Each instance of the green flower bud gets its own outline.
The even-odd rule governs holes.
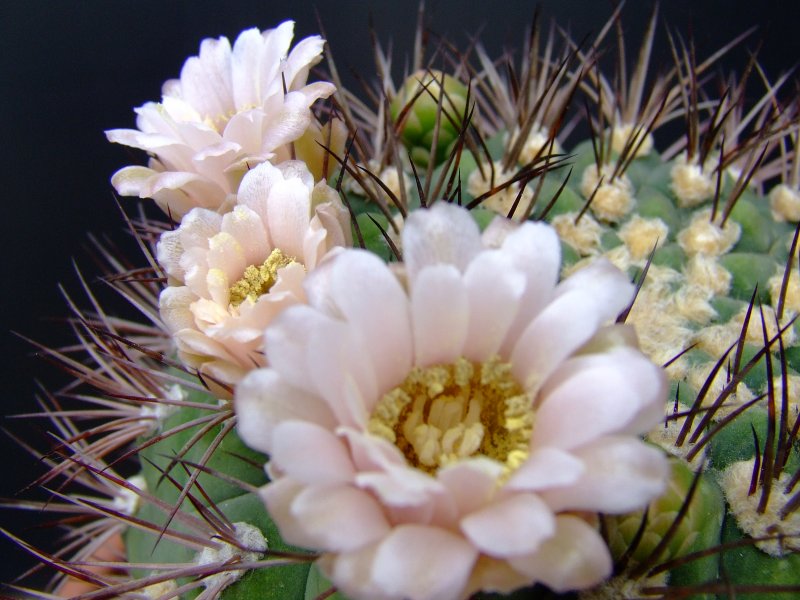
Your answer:
[[[436,123],[439,118],[438,138],[433,159],[435,165],[443,162],[457,139],[466,111],[467,87],[456,79],[439,71],[418,71],[407,78],[393,100],[390,108],[392,119],[399,127],[402,141],[409,150],[415,163],[427,168],[430,158],[431,147],[436,131]],[[441,117],[437,116],[441,107]]]
[[[724,513],[724,504],[717,488],[705,475],[701,475],[689,508],[682,518],[678,527],[656,559],[657,564],[686,555],[706,545],[707,539],[718,540],[722,517]],[[635,548],[629,553],[628,566],[633,567],[647,560],[662,541],[674,523],[685,500],[695,475],[684,461],[675,458],[672,462],[672,475],[666,492],[649,506],[644,532]],[[616,560],[627,554],[642,524],[645,512],[639,511],[634,513],[608,518],[607,523],[610,549]]]

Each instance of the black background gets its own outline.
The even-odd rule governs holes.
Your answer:
[[[0,386],[0,413],[11,414],[32,409],[37,379],[52,389],[64,381],[54,369],[32,356],[32,347],[9,332],[13,331],[53,346],[71,341],[59,320],[67,311],[57,284],[78,295],[73,259],[90,277],[95,273],[86,251],[87,232],[126,239],[109,181],[111,173],[132,161],[126,149],[106,143],[104,129],[134,126],[134,107],[159,98],[162,81],[177,76],[184,59],[197,53],[201,38],[227,35],[232,41],[240,30],[254,26],[266,29],[289,17],[297,21],[295,39],[318,32],[316,8],[341,71],[351,67],[369,79],[371,73],[370,18],[382,42],[394,41],[396,62],[402,70],[403,58],[411,52],[417,2],[382,2],[374,0],[265,1],[216,2],[209,0],[157,1],[85,0],[80,2],[7,0],[0,4],[0,211],[0,263],[2,267],[0,325],[3,372]],[[692,30],[701,58],[752,25],[760,27],[745,45],[752,49],[763,39],[760,61],[773,79],[800,60],[797,0],[759,2],[734,0],[663,0],[655,63],[669,64],[664,23],[685,36]],[[525,1],[474,2],[444,0],[427,2],[428,25],[465,47],[469,35],[480,31],[482,40],[494,57],[505,47],[518,47],[536,4]],[[575,38],[598,31],[611,11],[611,3],[594,0],[554,0],[539,2],[545,16],[570,29]],[[0,440],[1,496],[10,497],[37,473],[36,462],[5,437]],[[650,2],[631,1],[622,14],[631,55],[637,47],[652,6]],[[0,539],[0,581],[8,581],[26,564],[22,553],[10,543]],[[42,534],[28,529],[35,518],[4,510],[0,515],[2,525],[28,538],[42,539]],[[722,62],[724,68],[741,66],[748,56],[743,46]],[[13,432],[21,428],[18,420],[2,423]],[[133,199],[121,199],[129,207]]]

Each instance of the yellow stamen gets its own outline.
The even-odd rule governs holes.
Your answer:
[[[368,431],[395,444],[413,467],[431,473],[457,460],[477,456],[485,456],[504,464],[508,474],[526,460],[534,420],[533,399],[511,375],[511,366],[494,357],[477,365],[460,357],[454,363],[413,369],[401,384],[384,395],[375,407],[368,425]]]
[[[235,306],[239,306],[247,298],[254,302],[261,296],[267,293],[276,282],[278,270],[293,263],[298,263],[294,259],[285,255],[281,250],[276,248],[271,253],[264,263],[258,266],[252,264],[246,268],[242,277],[230,289],[230,303]]]
[[[214,115],[205,115],[203,122],[208,126],[212,128],[219,133],[222,133],[230,120],[238,114],[251,110],[260,106],[257,102],[251,104],[243,105],[239,107],[235,107],[225,112]]]

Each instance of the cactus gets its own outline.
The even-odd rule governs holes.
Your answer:
[[[798,259],[800,104],[783,100],[788,76],[771,82],[762,76],[763,97],[752,106],[746,103],[747,78],[728,77],[718,98],[698,87],[721,53],[699,63],[692,50],[670,38],[676,65],[667,73],[650,75],[648,61],[657,27],[653,13],[634,73],[603,74],[593,66],[610,30],[620,22],[617,11],[586,52],[570,41],[547,40],[545,60],[537,30],[527,40],[521,67],[506,56],[494,62],[479,44],[474,56],[449,56],[444,68],[422,63],[397,87],[388,79],[378,82],[386,101],[371,109],[331,75],[350,141],[328,145],[331,169],[283,166],[280,182],[265,164],[243,176],[237,202],[246,202],[248,184],[262,177],[277,185],[309,177],[309,231],[334,236],[336,209],[349,212],[353,243],[392,264],[404,260],[403,226],[416,209],[447,201],[465,206],[486,236],[497,235],[495,216],[550,224],[560,237],[562,278],[596,268],[606,258],[637,284],[636,296],[616,320],[626,325],[601,331],[580,350],[586,354],[636,346],[667,373],[670,387],[662,422],[644,436],[649,445],[671,456],[668,489],[646,507],[622,514],[570,514],[571,526],[599,531],[614,563],[610,578],[579,593],[581,598],[660,597],[724,598],[733,593],[769,598],[800,591],[800,446],[800,342],[795,318],[800,312]],[[286,542],[273,506],[284,506],[262,485],[281,476],[280,467],[261,468],[270,459],[236,435],[241,389],[254,384],[223,364],[227,356],[207,330],[175,337],[162,288],[192,285],[186,262],[168,262],[180,235],[167,233],[170,223],[131,223],[153,276],[144,280],[129,277],[113,254],[105,254],[115,285],[155,326],[107,317],[86,285],[93,311],[83,312],[71,301],[82,358],[57,350],[44,350],[92,391],[79,394],[73,409],[56,398],[45,399],[46,416],[57,433],[58,449],[46,459],[51,470],[36,483],[53,490],[54,503],[21,505],[80,516],[58,551],[38,555],[60,573],[49,584],[59,594],[81,581],[94,591],[66,592],[85,599],[137,594],[150,598],[348,598],[331,583],[339,573],[330,554]],[[464,591],[474,597],[555,597],[580,587],[529,586],[482,554],[485,570],[498,572]],[[236,220],[182,205],[180,228],[220,221],[214,242],[223,245]],[[686,135],[660,154],[652,135],[678,114],[685,116]],[[563,127],[578,96],[585,97],[587,138],[579,140]],[[387,413],[381,436],[391,439],[411,409],[394,406],[388,394],[379,401]],[[301,259],[284,256],[258,294],[286,293],[276,273]],[[105,560],[98,552],[103,543],[122,539],[124,560]],[[339,125],[318,123],[324,113],[319,109],[303,139],[325,131],[330,139]],[[307,518],[323,520],[325,498],[316,498]],[[134,471],[123,477],[114,468],[133,459]],[[483,367],[501,380],[502,364]],[[250,359],[259,368],[270,348]],[[100,421],[80,430],[81,416]],[[349,246],[348,233],[329,246]],[[287,356],[301,353],[285,338]],[[397,592],[369,589],[358,597]],[[413,375],[433,387],[426,370]],[[388,62],[378,46],[379,64]],[[300,410],[280,404],[276,411]]]

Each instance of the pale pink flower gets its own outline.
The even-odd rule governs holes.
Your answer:
[[[232,205],[240,181],[247,170],[264,161],[281,162],[292,157],[290,144],[305,136],[320,134],[310,108],[316,100],[327,97],[335,91],[333,84],[326,82],[306,83],[310,67],[320,62],[324,41],[318,35],[305,38],[289,52],[294,26],[293,22],[287,21],[272,30],[249,29],[239,35],[232,48],[227,38],[206,39],[201,43],[199,55],[188,59],[182,69],[180,79],[170,80],[163,85],[161,103],[149,102],[136,109],[138,130],[118,129],[105,132],[110,141],[145,150],[152,155],[149,166],[128,166],[114,174],[111,181],[119,194],[154,199],[164,211],[178,219],[195,207],[224,211]],[[317,144],[305,143],[313,150]]]
[[[634,290],[624,274],[602,258],[559,284],[560,245],[550,226],[528,222],[518,226],[498,217],[482,236],[467,211],[441,202],[410,215],[403,231],[404,266],[393,270],[369,252],[348,249],[331,256],[304,282],[309,304],[288,308],[265,331],[265,349],[270,368],[253,370],[238,384],[235,399],[240,434],[247,444],[271,456],[267,469],[272,481],[260,492],[285,541],[323,552],[319,565],[337,587],[353,599],[461,599],[480,589],[506,592],[539,581],[558,591],[590,587],[611,574],[612,560],[588,513],[622,513],[641,508],[662,492],[669,469],[663,455],[637,437],[660,421],[666,392],[666,376],[636,348],[633,331],[612,321],[630,303]]]
[[[177,229],[163,234],[157,247],[157,257],[169,277],[170,285],[162,291],[159,301],[162,320],[173,334],[181,358],[185,363],[226,384],[235,384],[248,370],[265,364],[261,344],[264,328],[285,307],[306,300],[302,284],[307,272],[315,268],[325,253],[337,246],[351,245],[349,217],[336,192],[324,183],[315,184],[304,162],[289,161],[276,166],[266,162],[257,166],[245,176],[239,189],[237,206],[224,215],[202,208],[191,209]]]

